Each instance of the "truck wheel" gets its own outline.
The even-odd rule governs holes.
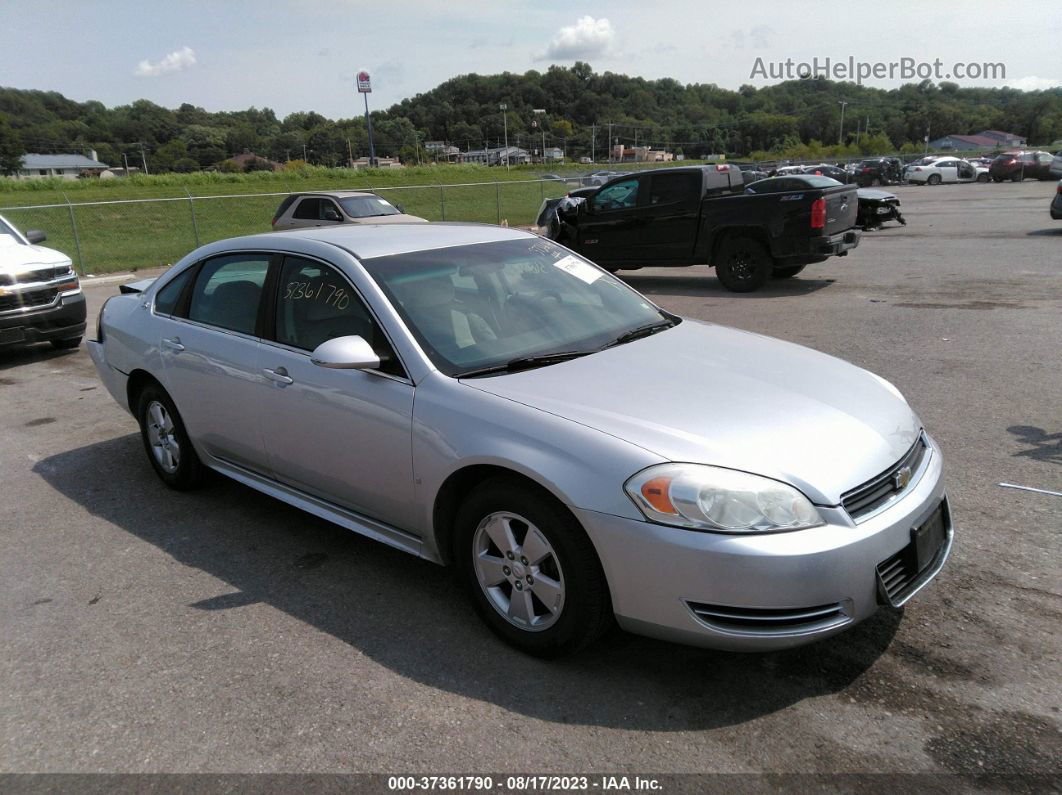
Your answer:
[[[727,290],[742,293],[755,291],[764,285],[770,279],[773,269],[772,259],[762,243],[751,237],[740,236],[727,238],[720,247],[715,262],[717,277]]]
[[[777,268],[773,269],[773,277],[778,279],[791,278],[795,276],[804,270],[806,266],[802,264],[800,265]]]

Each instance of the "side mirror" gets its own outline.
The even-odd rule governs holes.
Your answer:
[[[38,244],[46,240],[46,236],[43,231],[36,229],[30,229],[25,232],[25,236],[30,244]]]
[[[373,351],[369,343],[359,335],[350,335],[330,339],[320,344],[311,354],[312,363],[319,366],[332,369],[359,369],[370,370],[379,368],[381,363],[379,356]]]

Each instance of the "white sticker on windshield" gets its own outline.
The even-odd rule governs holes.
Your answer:
[[[554,262],[554,266],[572,275],[588,284],[592,284],[603,275],[598,269],[571,254],[561,259]]]

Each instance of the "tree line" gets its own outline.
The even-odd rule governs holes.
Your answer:
[[[528,149],[560,145],[568,157],[591,156],[604,160],[610,144],[648,145],[696,158],[712,153],[744,158],[805,150],[809,153],[877,153],[921,150],[925,135],[968,134],[995,128],[1026,137],[1031,144],[1045,145],[1062,138],[1062,89],[1025,92],[1008,88],[964,88],[951,82],[922,81],[887,90],[818,78],[790,81],[759,88],[747,84],[733,91],[709,83],[683,84],[671,78],[651,80],[609,72],[597,73],[585,62],[568,67],[552,66],[543,72],[461,75],[372,115],[377,155],[398,157],[405,162],[431,160],[435,155],[423,148],[426,141],[444,141],[463,150],[500,145],[507,133],[509,143]],[[368,153],[368,138],[363,117],[332,120],[314,111],[295,112],[279,119],[271,108],[210,112],[187,102],[172,110],[144,100],[109,109],[98,101],[76,102],[54,92],[0,88],[0,171],[10,172],[23,152],[96,151],[100,160],[112,165],[138,165],[143,152],[152,171],[190,171],[214,166],[247,151],[277,162],[301,161],[333,167]]]

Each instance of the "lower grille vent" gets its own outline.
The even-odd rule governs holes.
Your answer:
[[[689,602],[689,607],[701,621],[719,629],[760,634],[784,634],[839,625],[851,620],[842,603],[800,608],[744,608]]]

